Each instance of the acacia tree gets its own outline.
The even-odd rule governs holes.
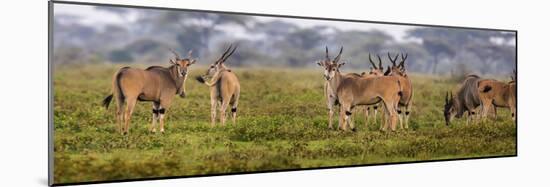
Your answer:
[[[431,54],[433,58],[432,73],[432,74],[436,74],[437,70],[437,67],[439,63],[442,58],[452,58],[455,54],[455,52],[451,45],[450,45],[444,40],[433,38],[424,38],[423,43],[424,48]]]
[[[474,54],[480,59],[481,63],[480,62],[481,67],[479,69],[480,73],[484,74],[488,73],[492,70],[497,69],[505,69],[504,72],[491,72],[494,73],[502,73],[506,74],[510,72],[515,69],[514,65],[515,57],[515,51],[514,53],[515,48],[506,46],[493,44],[489,43],[489,44],[480,45],[482,44],[468,46],[467,49]],[[501,67],[496,67],[498,65]]]
[[[225,34],[222,31],[222,26],[242,27],[245,31],[250,26],[249,22],[253,21],[255,18],[248,16],[233,15],[227,14],[219,14],[196,12],[186,12],[184,13],[176,11],[170,11],[163,14],[162,13],[158,19],[162,24],[175,26],[178,31],[176,36],[176,40],[180,47],[185,48],[192,45],[196,50],[197,54],[200,55],[208,52],[210,50],[209,45],[215,35]],[[185,51],[189,49],[181,49]]]

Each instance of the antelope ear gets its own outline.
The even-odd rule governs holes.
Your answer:
[[[384,73],[384,76],[388,76],[391,72],[391,69],[389,65],[387,69]],[[383,70],[382,68],[381,70]]]
[[[318,61],[315,63],[319,66],[323,66],[323,64],[319,61]]]
[[[175,63],[173,59],[170,59],[170,63],[176,65],[176,61]]]
[[[343,63],[339,63],[337,67],[339,68],[345,64],[347,62],[341,62]]]
[[[191,61],[189,65],[195,64],[197,61],[198,60],[195,59],[191,60]]]

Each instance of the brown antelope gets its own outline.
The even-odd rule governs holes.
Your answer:
[[[401,130],[403,127],[403,121],[405,121],[405,128],[409,129],[408,128],[410,111],[411,104],[412,106],[413,89],[411,80],[408,76],[406,72],[405,65],[405,61],[409,55],[405,54],[405,55],[401,54],[401,62],[397,65],[396,62],[399,55],[398,53],[393,59],[388,52],[388,57],[392,64],[392,66],[388,68],[384,75],[389,76],[393,76],[399,79],[401,84],[401,88],[403,95],[399,103],[399,107],[397,111],[399,116],[400,126]],[[404,108],[404,112],[402,111]]]
[[[453,97],[452,91],[449,99],[449,93],[447,93],[445,99],[444,114],[446,125],[449,126],[454,117],[461,118],[464,112],[468,113],[467,124],[476,114],[476,108],[481,105],[481,102],[478,90],[478,84],[480,80],[480,77],[476,75],[468,75],[462,83],[459,89],[456,93],[456,97]]]
[[[114,95],[116,102],[116,109],[117,129],[120,133],[125,134],[129,132],[130,120],[134,108],[137,101],[149,101],[153,102],[153,118],[150,130],[152,132],[156,132],[156,121],[158,120],[160,124],[160,132],[164,132],[164,116],[176,94],[183,98],[185,95],[185,83],[188,73],[188,67],[197,61],[191,58],[192,53],[190,50],[187,58],[181,58],[176,52],[172,50],[175,55],[175,60],[170,59],[171,66],[167,68],[158,66],[151,66],[144,70],[135,68],[125,67],[121,68],[113,75],[112,84],[112,93],[103,100],[103,106],[107,109]]]
[[[515,120],[516,108],[516,83],[515,78],[516,77],[512,76],[512,81],[506,83],[491,79],[481,80],[478,87],[481,101],[482,105],[482,116],[485,117],[489,111],[489,109],[494,108],[496,111],[496,107],[501,107],[510,109],[513,121]],[[495,113],[495,119],[496,117],[496,112]],[[515,76],[515,70],[514,73]]]
[[[338,63],[340,55],[331,62],[326,61],[318,62],[318,65],[325,67],[324,76],[329,82],[330,93],[335,93],[334,102],[340,103],[340,108],[339,129],[346,130],[349,125],[353,131],[355,127],[351,121],[351,112],[354,107],[358,105],[371,105],[380,102],[382,102],[385,108],[385,112],[388,116],[389,123],[387,122],[385,127],[381,130],[386,130],[389,124],[394,131],[397,119],[396,108],[398,104],[401,94],[399,82],[395,77],[347,77],[340,73],[339,68],[346,63]]]
[[[232,118],[233,124],[236,124],[237,109],[240,93],[240,86],[239,81],[237,77],[233,71],[225,66],[225,62],[235,51],[237,47],[236,46],[232,48],[231,44],[228,49],[223,53],[221,57],[211,64],[205,74],[205,75],[197,77],[198,81],[205,84],[210,87],[211,118],[211,127],[215,126],[216,114],[216,106],[220,104],[220,121],[222,126],[225,126],[225,122],[226,118],[225,113],[228,105],[231,105]],[[205,77],[211,79],[207,83],[204,79]]]
[[[362,73],[362,77],[374,77],[383,76],[384,72],[383,68],[382,61],[379,55],[377,55],[379,63],[378,64],[378,68],[372,59],[370,52],[369,54],[369,62],[370,62],[372,66],[369,71],[368,74],[364,72]],[[367,105],[365,108],[365,127],[369,126],[368,125],[370,108],[372,107],[374,115],[373,120],[374,118],[374,122],[376,122],[379,105],[379,103],[376,103],[371,106]],[[380,128],[380,130],[383,126],[382,122]]]
[[[326,98],[327,107],[329,111],[328,115],[329,117],[329,121],[328,125],[329,129],[333,129],[332,123],[333,119],[334,109],[333,111],[334,106],[339,105],[338,101],[336,98],[336,92],[333,91],[336,90],[332,88],[330,82],[328,78],[325,73],[324,94]],[[327,68],[333,68],[325,65],[335,64],[334,63],[334,62],[338,62],[340,59],[341,55],[343,51],[343,47],[342,46],[339,53],[332,61],[330,57],[329,58],[328,46],[326,46],[326,52],[325,59],[320,61],[315,62],[320,66],[321,66],[325,68],[325,72],[327,71]],[[354,73],[347,73],[349,74],[345,74],[342,76],[349,77],[353,77],[357,78],[363,75],[361,75]]]

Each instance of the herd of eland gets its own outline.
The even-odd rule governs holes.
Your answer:
[[[368,72],[356,73],[341,73],[340,69],[347,62],[341,62],[343,47],[341,47],[337,56],[331,59],[327,45],[325,49],[325,58],[315,63],[324,69],[324,93],[328,110],[328,128],[332,129],[333,116],[336,108],[338,112],[338,128],[344,131],[356,129],[352,119],[353,109],[357,106],[364,106],[365,118],[365,126],[368,125],[371,108],[374,113],[374,122],[379,109],[384,110],[380,130],[385,131],[389,129],[395,132],[398,122],[401,129],[408,129],[413,97],[413,84],[405,69],[406,54],[387,55],[391,64],[385,71],[381,56],[377,55],[378,65],[373,61],[370,53],[368,60],[372,66]],[[153,66],[143,69],[128,67],[121,68],[113,74],[111,93],[103,101],[103,105],[106,109],[114,97],[116,105],[115,113],[118,133],[125,134],[129,133],[130,120],[137,101],[147,101],[153,103],[152,112],[152,120],[149,130],[155,133],[157,128],[157,120],[160,125],[160,132],[164,133],[164,118],[176,94],[183,98],[186,96],[185,84],[189,71],[189,67],[198,61],[192,57],[192,51],[189,51],[187,57],[183,58],[176,52],[170,49],[175,57],[169,60],[170,67]],[[474,124],[480,119],[487,116],[491,109],[496,119],[496,107],[508,108],[511,112],[512,120],[516,119],[516,79],[514,70],[511,82],[503,82],[492,79],[483,79],[476,75],[467,75],[457,90],[446,93],[443,115],[448,126],[452,119],[462,117],[465,112],[468,116],[467,123],[474,119]],[[206,73],[195,78],[201,83],[209,87],[210,91],[211,119],[211,127],[216,125],[216,115],[219,107],[219,119],[222,126],[226,124],[226,110],[230,108],[232,116],[232,122],[236,125],[237,110],[241,88],[236,74],[224,64],[227,60],[236,50],[237,46],[230,45],[220,57],[208,66]]]

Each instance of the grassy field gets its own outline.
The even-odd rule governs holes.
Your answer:
[[[147,131],[152,118],[151,103],[139,103],[134,113],[129,135],[123,136],[115,132],[114,106],[106,110],[101,107],[101,100],[109,94],[112,74],[121,66],[99,65],[56,67],[54,75],[54,173],[55,183],[64,183],[174,176],[180,176],[259,171],[412,161],[511,155],[516,154],[516,128],[507,110],[500,109],[498,120],[475,125],[465,126],[465,119],[458,119],[449,127],[445,126],[443,115],[444,93],[456,85],[450,79],[416,75],[412,75],[415,92],[410,129],[393,132],[378,132],[379,124],[371,122],[366,128],[363,115],[358,112],[354,113],[357,132],[344,132],[327,129],[327,111],[322,89],[323,82],[321,69],[305,70],[275,69],[254,70],[233,68],[241,82],[241,95],[237,125],[230,123],[225,127],[210,128],[209,89],[191,78],[205,70],[192,66],[190,78],[187,82],[187,97],[175,99],[167,113],[166,134],[154,134]]]

